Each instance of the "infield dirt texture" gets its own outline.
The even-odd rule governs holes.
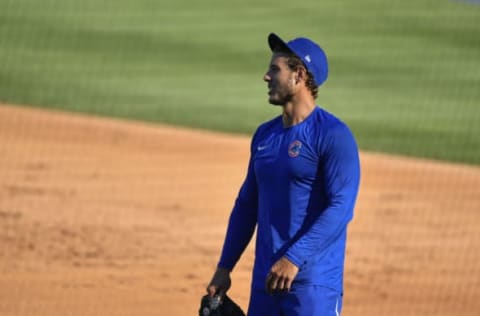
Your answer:
[[[248,158],[249,138],[245,137],[96,118],[0,105],[0,316],[46,315],[51,316],[196,315],[200,297],[214,269],[220,250],[230,209],[243,178]],[[345,279],[344,316],[396,315],[451,316],[478,316],[480,309],[480,217],[480,168],[362,152],[361,157],[363,177],[355,218],[350,226]],[[254,248],[250,247],[234,271],[231,296],[246,308]]]

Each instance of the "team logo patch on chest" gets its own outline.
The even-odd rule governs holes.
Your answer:
[[[293,158],[298,156],[302,147],[302,143],[300,141],[296,140],[289,145],[288,152],[289,156]]]

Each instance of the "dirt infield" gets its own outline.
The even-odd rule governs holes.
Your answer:
[[[0,114],[0,316],[37,315],[59,316],[70,315],[196,315],[200,297],[214,269],[220,250],[230,209],[244,175],[248,158],[249,138],[106,119],[2,105]],[[394,315],[477,316],[480,309],[480,168],[362,152],[362,184],[354,220],[350,226],[345,279],[344,316]],[[243,307],[247,306],[253,247],[249,247],[234,273],[231,294]]]

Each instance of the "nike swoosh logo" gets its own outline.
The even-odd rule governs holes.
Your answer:
[[[257,149],[259,151],[261,151],[267,148],[269,146],[258,146]]]

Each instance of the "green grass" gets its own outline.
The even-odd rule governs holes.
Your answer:
[[[2,0],[0,7],[0,101],[133,119],[250,134],[258,124],[279,113],[279,109],[267,104],[266,88],[261,79],[271,56],[266,43],[266,35],[272,30],[287,39],[300,35],[314,38],[325,48],[330,60],[330,78],[320,90],[318,103],[347,122],[355,133],[361,148],[366,149],[476,164],[480,164],[480,16],[480,6],[457,1],[425,0],[410,1],[350,0],[259,1],[247,0],[220,1],[96,0]]]

